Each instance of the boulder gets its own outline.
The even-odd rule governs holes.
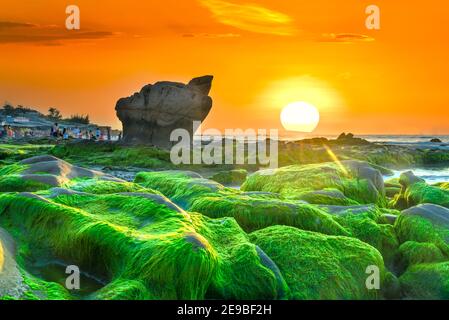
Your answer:
[[[442,263],[421,264],[415,265],[409,268],[400,278],[401,289],[406,299],[427,300],[449,300],[449,262],[440,262]]]
[[[423,243],[434,243],[444,254],[449,254],[449,209],[433,204],[423,204],[406,210],[402,212],[397,221],[395,227],[398,237],[401,242],[412,241]]]
[[[247,235],[232,218],[210,219],[200,214],[183,211],[164,197],[147,193],[95,194],[84,195],[79,193],[63,192],[57,190],[61,196],[49,197],[43,200],[15,193],[0,194],[0,213],[12,230],[24,230],[16,235],[18,244],[26,243],[26,247],[18,248],[18,261],[30,261],[35,266],[42,265],[46,260],[68,262],[78,266],[82,272],[102,281],[103,289],[91,288],[89,299],[115,299],[198,300],[206,299],[217,300],[261,300],[284,299],[288,293],[288,288],[274,262],[259,248],[250,242]],[[0,272],[0,293],[4,290]],[[41,281],[38,276],[32,281]],[[27,250],[32,243],[33,250]],[[4,243],[0,233],[0,243]],[[77,299],[75,295],[67,298]],[[55,291],[51,288],[45,291]]]
[[[414,175],[415,174],[411,171],[409,171],[401,174],[399,181],[400,185],[404,188],[407,188],[416,183],[421,183],[425,182],[425,180],[418,177]]]
[[[50,156],[38,156],[21,161],[16,164],[6,166],[0,169],[0,192],[30,192],[48,189],[52,187],[59,187],[64,185],[71,181],[78,179],[95,179],[114,182],[126,182],[113,176],[97,171],[75,166],[63,160]]]
[[[402,187],[400,194],[396,195],[391,204],[394,207],[398,209],[406,209],[421,204],[433,204],[449,208],[449,190],[435,186],[428,185],[424,180],[416,176],[411,172],[406,172],[401,175],[400,180]]]
[[[23,280],[14,257],[15,253],[15,247],[14,242],[11,236],[4,230],[0,227],[0,301],[2,297],[16,298],[16,299],[21,297],[23,293],[27,290],[26,286],[23,282]]]
[[[284,226],[273,226],[250,234],[250,240],[258,246],[267,254],[280,270],[291,291],[290,299],[298,300],[334,299],[338,300],[347,299],[376,299],[381,298],[381,292],[377,290],[368,290],[366,284],[367,275],[366,271],[369,266],[379,267],[381,287],[384,288],[384,280],[387,274],[382,257],[376,249],[356,239],[343,237],[338,237],[305,231],[295,228]]]
[[[193,137],[193,121],[203,121],[209,113],[212,107],[212,99],[208,95],[212,85],[213,76],[205,76],[191,80],[188,84],[172,82],[160,82],[144,86],[141,91],[129,97],[120,99],[116,105],[116,112],[123,125],[123,140],[127,143],[134,143],[149,144],[164,148],[168,148],[174,144],[170,140],[170,136],[173,131],[177,129],[186,129]]]
[[[224,185],[239,186],[246,180],[248,173],[246,170],[242,169],[243,170],[238,170],[222,171],[217,173],[210,177],[210,179],[215,181]]]
[[[241,189],[244,191],[258,191],[279,193],[283,197],[288,199],[305,200],[301,197],[306,193],[317,191],[325,191],[330,189],[342,192],[345,197],[354,200],[350,203],[343,204],[372,204],[370,203],[383,204],[385,201],[385,189],[381,172],[368,163],[360,161],[349,160],[336,163],[334,162],[283,167],[275,170],[261,170],[248,177]]]

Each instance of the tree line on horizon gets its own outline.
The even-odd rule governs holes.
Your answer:
[[[22,106],[23,105],[14,106],[9,103],[5,103],[0,110],[5,116],[18,116],[23,115],[30,112],[36,112],[40,114],[44,117],[51,121],[68,122],[81,124],[86,125],[90,124],[89,114],[84,115],[82,114],[74,114],[67,118],[64,118],[61,112],[57,108],[53,107],[49,108],[47,113],[45,116],[36,110],[31,108]]]

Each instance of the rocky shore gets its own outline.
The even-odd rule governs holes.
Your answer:
[[[0,144],[0,299],[449,299],[449,188],[446,182],[431,186],[411,172],[404,172],[399,179],[384,179],[391,169],[418,163],[447,164],[448,155],[442,150],[427,150],[377,144],[345,135],[336,140],[315,139],[280,144],[281,168],[273,170],[250,167],[200,166],[172,167],[167,152],[155,147],[99,143],[75,143],[54,145]],[[78,265],[89,286],[81,292],[66,289],[62,280],[67,265]],[[367,287],[368,270],[379,271],[379,289]],[[124,180],[114,173],[131,172]]]

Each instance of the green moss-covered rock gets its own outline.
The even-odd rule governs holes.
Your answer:
[[[421,204],[429,203],[438,205],[449,208],[449,190],[435,186],[430,186],[423,180],[413,175],[413,172],[408,172],[401,175],[400,182],[402,186],[402,190],[400,194],[396,195],[391,205],[399,209],[406,209]]]
[[[163,171],[161,172],[142,172],[137,175],[134,182],[143,186],[143,187],[155,189],[171,199],[175,203],[188,210],[192,205],[194,201],[203,197],[212,196],[216,196],[217,194],[232,193],[237,193],[237,191],[227,189],[222,185],[214,181],[205,179],[198,174],[186,171]]]
[[[247,177],[248,173],[246,170],[242,169],[238,170],[223,171],[219,172],[210,177],[210,179],[224,185],[233,186],[239,186],[243,183],[244,183]]]
[[[387,211],[371,205],[372,206],[340,207],[327,207],[327,211],[334,215],[334,219],[349,232],[350,236],[354,237],[364,242],[369,244],[379,250],[382,254],[386,264],[389,268],[393,265],[396,252],[399,246],[399,242],[395,233],[394,226],[384,221],[384,215]]]
[[[6,164],[10,164],[24,159],[29,158],[34,156],[43,155],[49,152],[53,147],[53,145],[45,144],[31,144],[19,143],[15,142],[15,144],[11,144],[3,143],[0,144],[0,160],[6,163]]]
[[[107,284],[102,290],[91,293],[91,298],[124,298],[129,292],[129,298],[174,299],[270,299],[283,298],[289,289],[279,280],[280,276],[265,263],[265,259],[234,220],[229,218],[214,220],[198,214],[188,214],[161,195],[146,193],[104,194],[97,195],[67,190],[67,192],[49,190],[38,194],[0,194],[0,224],[15,232],[19,246],[29,246],[30,250],[21,250],[24,261],[55,260],[80,267],[82,271],[94,275]]]
[[[396,233],[401,243],[412,241],[424,243],[432,243],[440,249],[445,255],[449,255],[449,209],[440,206],[429,204],[424,204],[406,210],[402,212],[397,221],[395,227]]]
[[[36,278],[27,273],[23,268],[23,260],[16,261],[16,246],[12,237],[4,230],[0,227],[0,299],[11,300],[27,299],[28,300],[37,300],[44,299],[51,300],[70,299],[70,296],[67,290],[58,284],[44,281]]]
[[[93,179],[109,181],[124,182],[119,179],[96,171],[74,166],[64,161],[51,156],[38,156],[18,162],[20,163],[5,166],[0,169],[0,192],[31,192],[48,189],[54,187],[60,187],[71,183],[75,180],[84,179]]]
[[[342,191],[329,189],[327,190],[322,190],[305,192],[297,195],[296,199],[304,201],[310,204],[333,205],[347,206],[351,206],[358,205],[359,203],[345,196]]]
[[[408,241],[399,246],[399,255],[402,263],[405,268],[407,268],[410,266],[425,263],[429,263],[442,262],[446,259],[441,251],[435,244],[431,243],[421,243],[413,241]]]
[[[94,179],[90,179],[84,180],[75,181],[72,183],[65,186],[70,189],[75,191],[96,194],[103,194],[126,193],[141,193],[162,194],[154,190],[147,188],[145,188],[137,184],[128,182],[124,182],[110,181]]]
[[[389,198],[393,198],[397,196],[401,192],[401,188],[395,187],[386,187],[386,196]]]
[[[434,185],[440,188],[445,190],[449,190],[449,183],[447,182],[443,182],[445,183],[441,183]]]
[[[415,265],[411,267],[399,278],[403,294],[406,299],[429,300],[449,300],[449,262],[441,262],[443,263],[423,264]]]
[[[367,290],[366,281],[369,275],[365,272],[369,266],[377,266],[381,273],[381,287],[385,276],[384,263],[381,255],[376,249],[356,239],[343,237],[337,237],[304,231],[295,228],[282,226],[276,226],[254,232],[250,236],[251,241],[256,244],[270,256],[279,268],[291,290],[291,298],[311,300],[316,299],[374,299],[382,297],[380,292],[375,290]]]
[[[231,217],[235,218],[239,224],[245,231],[250,232],[275,225],[284,225],[296,227],[301,229],[319,232],[332,235],[349,235],[346,230],[333,220],[331,216],[322,210],[315,206],[293,201],[284,201],[277,199],[267,199],[252,197],[238,194],[225,196],[205,197],[195,200],[191,208],[192,211],[199,212],[212,218]]]
[[[341,191],[346,197],[358,203],[364,204],[371,203],[385,204],[385,192],[381,173],[366,163],[355,161],[345,161],[341,163],[329,163],[286,167],[275,170],[266,170],[260,171],[250,176],[242,186],[242,190],[247,191],[262,191],[279,193],[284,197],[288,199],[297,199],[307,192],[323,190],[331,188]]]
[[[168,151],[159,149],[155,147],[145,146],[125,146],[120,144],[107,142],[100,142],[84,141],[82,142],[68,143],[55,146],[49,153],[59,158],[76,163],[87,165],[121,167],[154,168],[160,169],[164,168],[168,169],[173,167],[170,158],[170,154]]]

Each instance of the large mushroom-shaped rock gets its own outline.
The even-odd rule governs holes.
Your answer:
[[[192,137],[194,133],[193,124],[194,121],[203,121],[208,115],[212,107],[212,99],[208,95],[212,85],[213,76],[206,76],[195,78],[187,84],[172,82],[158,82],[153,85],[150,84],[143,87],[140,92],[129,97],[120,99],[117,103],[116,108],[117,115],[123,125],[123,138],[125,143],[137,143],[150,144],[165,148],[171,147],[174,143],[170,141],[170,136],[173,130],[180,129],[186,129]]]

